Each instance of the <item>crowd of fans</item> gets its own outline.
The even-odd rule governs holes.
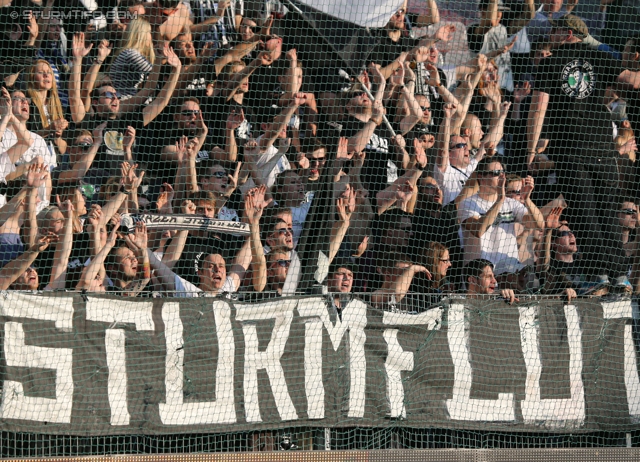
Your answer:
[[[595,39],[579,17],[571,13],[578,1],[546,0],[479,0],[478,20],[469,24],[441,21],[436,0],[427,0],[421,15],[407,13],[407,4],[392,14],[386,27],[372,32],[378,43],[367,55],[366,70],[346,72],[342,62],[321,70],[309,55],[303,63],[284,25],[287,3],[267,2],[184,0],[77,2],[23,0],[0,7],[2,89],[0,97],[1,170],[0,223],[0,289],[114,292],[127,296],[231,296],[259,300],[295,293],[305,264],[312,264],[339,311],[353,293],[362,293],[376,307],[414,311],[425,308],[449,293],[465,291],[471,296],[499,292],[513,303],[521,292],[570,297],[633,293],[639,276],[638,189],[635,136],[640,126],[640,37],[631,36],[608,45]],[[210,219],[247,223],[247,233],[214,232],[205,229],[149,230],[141,220],[128,227],[122,217],[143,214],[194,215]],[[329,241],[320,261],[303,262],[297,251],[307,226],[327,226]],[[463,42],[468,59],[452,63],[439,50],[454,38]],[[330,223],[311,220],[314,202],[329,190]],[[63,15],[75,9],[89,14]]]

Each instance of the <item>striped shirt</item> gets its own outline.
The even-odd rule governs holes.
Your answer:
[[[117,56],[110,69],[110,75],[113,85],[117,92],[124,96],[131,96],[136,94],[141,88],[141,86],[148,76],[154,66],[139,52],[133,49],[125,49]]]

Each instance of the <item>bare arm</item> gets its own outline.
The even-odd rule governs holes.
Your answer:
[[[265,255],[260,236],[260,231],[259,222],[265,207],[272,201],[270,199],[265,200],[266,187],[263,185],[257,188],[253,188],[246,193],[245,198],[245,204],[244,209],[245,219],[249,222],[250,228],[251,265],[252,273],[252,284],[255,291],[262,292],[266,286],[267,278],[267,268]]]
[[[57,290],[65,288],[67,268],[70,254],[72,249],[73,239],[73,217],[74,211],[73,206],[70,201],[65,201],[64,206],[65,222],[62,239],[57,242],[54,254],[53,267],[51,273],[49,283],[44,290]]]
[[[89,53],[93,46],[92,44],[85,48],[85,34],[81,32],[73,35],[73,55],[74,59],[69,82],[69,102],[71,114],[73,122],[78,123],[82,122],[86,115],[87,109],[83,100],[81,88],[82,79],[81,74],[83,58]],[[87,85],[87,93],[90,95],[93,88]]]
[[[549,101],[549,95],[546,93],[538,91],[534,91],[530,107],[527,125],[527,164],[530,165],[533,161],[537,152],[536,150],[540,137]]]
[[[451,121],[456,110],[456,107],[450,104],[446,104],[444,107],[444,116],[440,127],[436,144],[437,151],[436,160],[436,165],[439,170],[444,173],[449,166],[449,142],[451,134]]]
[[[506,180],[503,175],[501,179],[501,186],[499,189],[498,199],[487,212],[484,216],[468,218],[462,223],[462,227],[477,238],[481,238],[484,234],[494,223],[504,203],[505,197],[504,189]]]
[[[268,127],[260,141],[259,146],[260,150],[264,152],[270,147],[271,147],[282,131],[287,125],[293,114],[304,100],[305,96],[303,93],[298,93],[290,96],[289,103],[287,107],[283,109],[279,115],[275,117],[272,123]]]
[[[385,304],[391,301],[392,297],[395,297],[396,302],[400,302],[406,295],[416,273],[421,272],[427,274],[428,279],[431,279],[431,274],[425,267],[417,265],[411,265],[398,277],[393,285],[389,289],[382,288],[374,292],[371,296],[372,303],[377,305],[381,304]]]
[[[37,257],[40,252],[45,250],[52,240],[54,240],[56,236],[42,236],[36,244],[32,246],[17,258],[7,263],[0,271],[0,290],[6,290],[30,267]]]
[[[524,7],[522,11],[517,18],[513,19],[508,29],[508,35],[511,36],[516,34],[530,22],[535,16],[535,7],[534,0],[525,0]],[[570,11],[567,7],[567,12],[571,12]]]
[[[156,98],[142,110],[145,126],[155,119],[160,112],[166,107],[172,95],[178,80],[182,66],[180,61],[171,48],[167,53],[167,59],[172,68],[169,78]]]

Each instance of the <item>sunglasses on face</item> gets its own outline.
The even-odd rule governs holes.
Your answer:
[[[637,211],[633,209],[623,209],[618,212],[627,215],[633,215],[637,214]]]
[[[424,113],[426,111],[430,112],[430,107],[422,106],[420,106]]]
[[[219,178],[225,178],[227,177],[227,173],[224,171],[217,171],[211,173],[210,177]]]
[[[283,268],[287,268],[290,266],[291,260],[287,260],[281,259],[282,260],[277,260],[273,262],[273,265],[277,265],[283,267]]]
[[[490,171],[486,171],[485,174],[487,176],[498,177],[506,172],[503,170],[488,170]]]
[[[453,150],[458,149],[462,149],[467,147],[467,143],[459,143],[454,145],[449,149]]]
[[[85,150],[89,149],[92,145],[92,143],[86,142],[83,142],[75,144],[72,147],[80,149]]]
[[[509,190],[511,191],[507,191],[506,194],[511,195],[521,195],[521,190]]]
[[[275,232],[280,235],[284,235],[288,234],[293,235],[293,229],[291,228],[280,228],[282,229],[277,229]]]
[[[106,99],[119,99],[121,94],[108,91],[105,92],[100,95],[100,96],[105,98]]]
[[[556,238],[560,238],[569,236],[573,236],[574,234],[573,232],[568,230],[563,230],[565,231],[560,231],[556,233]]]
[[[401,9],[397,11],[396,12],[395,14],[399,16],[405,14],[406,12],[406,10],[405,9]]]
[[[200,110],[182,110],[181,113],[181,115],[190,117],[196,115],[194,116],[198,116],[200,114]]]

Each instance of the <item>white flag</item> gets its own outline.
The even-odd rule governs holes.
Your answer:
[[[335,0],[298,0],[302,3],[322,12],[332,16],[358,25],[363,27],[376,28],[380,28],[385,26],[393,14],[403,6],[404,0],[359,0],[355,1]]]

